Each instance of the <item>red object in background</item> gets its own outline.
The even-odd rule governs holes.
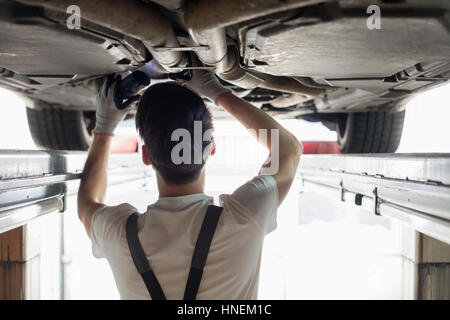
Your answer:
[[[341,153],[336,142],[330,141],[303,141],[303,154],[339,154]],[[139,143],[137,138],[129,137],[128,138],[122,137],[114,137],[112,141],[111,148],[111,153],[133,153],[138,152]]]
[[[112,139],[111,148],[111,153],[134,153],[138,151],[138,140],[137,138],[129,137],[130,138],[122,137],[115,137]]]
[[[339,154],[341,153],[337,144],[335,141],[302,141],[303,149],[303,154]]]

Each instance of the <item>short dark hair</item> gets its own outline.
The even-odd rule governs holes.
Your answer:
[[[188,130],[192,138],[194,137],[194,121],[202,121],[202,137],[206,130],[213,129],[212,115],[201,97],[189,89],[174,82],[154,84],[146,90],[139,102],[136,117],[136,127],[140,135],[149,151],[149,156],[153,166],[167,184],[177,185],[189,183],[194,181],[198,178],[206,160],[202,158],[202,164],[196,164],[192,160],[189,165],[184,163],[178,164],[174,164],[171,158],[171,153],[174,146],[180,142],[170,140],[174,130],[179,129],[184,129]],[[202,154],[209,145],[210,141],[202,141]],[[191,155],[193,158],[194,152],[194,143],[191,143]]]

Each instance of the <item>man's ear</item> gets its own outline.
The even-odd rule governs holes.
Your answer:
[[[145,165],[151,165],[151,161],[150,160],[148,148],[147,149],[146,145],[142,145],[141,149],[142,151],[142,160]]]
[[[216,145],[215,140],[216,139],[212,138],[211,143],[211,148],[210,155],[213,156],[216,152]]]

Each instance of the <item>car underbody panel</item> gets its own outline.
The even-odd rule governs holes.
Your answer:
[[[16,3],[0,1],[0,85],[4,87],[22,92],[30,98],[69,107],[91,109],[95,102],[93,90],[86,90],[85,80],[90,78],[112,73],[123,72],[140,66],[145,62],[145,58],[140,55],[145,50],[138,47],[132,49],[129,42],[124,36],[110,32],[106,34],[99,33],[94,30],[68,30],[66,25],[54,20],[42,8],[25,6]]]
[[[246,40],[244,48],[244,56],[258,71],[275,75],[311,77],[315,79],[376,79],[388,77],[417,64],[429,61],[443,61],[448,60],[450,51],[450,36],[445,26],[440,22],[440,16],[436,16],[437,12],[430,12],[430,16],[413,17],[407,16],[407,12],[397,11],[398,16],[392,17],[388,16],[382,18],[382,29],[376,31],[370,30],[366,27],[367,16],[352,17],[353,11],[341,11],[342,17],[335,20],[324,22],[318,19],[314,24],[308,16],[303,19],[294,17],[282,23],[278,22],[271,22],[251,28],[243,34]]]
[[[364,5],[342,1],[340,7],[333,3],[319,7],[305,8],[286,18],[241,28],[239,33],[245,43],[241,48],[244,57],[251,67],[260,72],[281,76],[311,78],[317,83],[342,89],[314,99],[314,106],[317,112],[344,112],[373,110],[384,106],[391,107],[395,102],[410,97],[414,93],[447,82],[450,76],[450,38],[448,13],[447,8],[437,6],[437,3],[427,2],[428,7],[412,10],[413,0],[402,6],[390,6],[382,11],[381,30],[372,30],[366,27],[367,17],[362,9]]]
[[[86,0],[0,0],[0,86],[16,91],[26,98],[28,107],[37,109],[52,108],[91,111],[95,110],[95,96],[103,76],[113,73],[126,74],[134,69],[151,70],[153,83],[173,79],[169,75],[190,74],[190,54],[195,54],[207,69],[214,71],[225,86],[229,87],[238,95],[270,113],[286,118],[295,118],[315,115],[305,118],[337,122],[344,113],[379,111],[400,111],[415,94],[447,82],[450,77],[450,2],[445,0],[374,1],[359,0],[283,0],[200,0],[194,1],[172,0],[99,0],[94,2]],[[70,14],[66,12],[68,5],[79,5],[82,28],[68,29],[66,22]],[[374,5],[380,8],[380,28],[368,27],[373,14],[367,7]]]

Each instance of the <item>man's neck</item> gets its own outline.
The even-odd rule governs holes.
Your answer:
[[[188,195],[193,194],[204,193],[204,170],[200,175],[198,179],[191,183],[180,185],[170,185],[166,184],[159,174],[157,174],[157,182],[159,193],[159,198],[166,197],[174,197]]]

